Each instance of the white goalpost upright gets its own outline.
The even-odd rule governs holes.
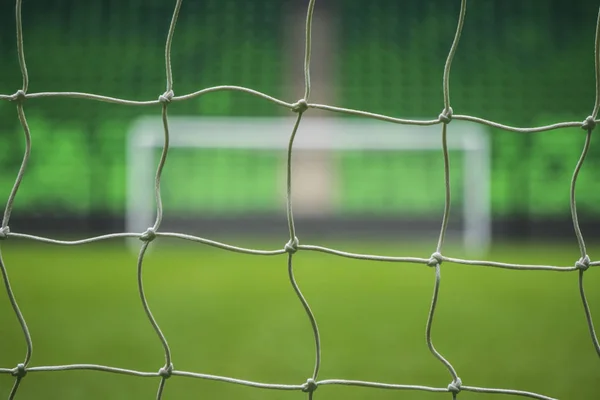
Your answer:
[[[384,123],[376,121],[320,117],[306,117],[299,128],[294,145],[296,154],[341,151],[383,152],[396,151],[401,158],[404,152],[419,151],[439,152],[439,128],[435,126],[417,127]],[[490,169],[490,145],[486,129],[478,125],[455,121],[450,128],[448,136],[448,149],[463,152],[463,200],[461,213],[462,225],[461,236],[465,251],[474,256],[484,254],[491,242]],[[294,123],[294,117],[236,117],[171,117],[169,121],[171,135],[169,148],[200,149],[246,149],[279,151],[284,154],[289,140],[287,132]],[[129,130],[127,149],[127,195],[126,230],[130,232],[141,232],[151,225],[155,215],[153,176],[159,150],[163,147],[164,135],[160,117],[149,116],[138,119]],[[310,176],[297,180],[294,191],[298,193],[307,192],[311,194],[301,197],[294,196],[295,212],[297,216],[310,212],[314,204],[302,205],[304,199],[320,198],[323,208],[331,209],[337,185],[333,182],[339,175],[330,170],[321,171],[313,169]],[[439,181],[427,183],[432,187],[439,188],[443,178],[440,174]],[[311,185],[311,181],[324,181],[325,184]],[[281,176],[280,184],[283,191],[285,180]],[[333,169],[335,163],[328,163]]]

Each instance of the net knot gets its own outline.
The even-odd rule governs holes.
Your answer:
[[[443,257],[441,253],[439,252],[434,252],[431,256],[429,260],[427,261],[427,265],[431,267],[435,267],[437,265],[441,265],[443,261]]]
[[[285,244],[284,249],[287,253],[292,254],[296,253],[298,249],[299,243],[298,237],[294,236],[295,237]]]
[[[10,101],[22,101],[26,99],[26,95],[24,91],[20,89],[12,95],[10,97]]]
[[[3,228],[0,228],[0,240],[3,240],[8,238],[8,234],[10,233],[10,230],[8,226],[7,226]]]
[[[580,270],[585,271],[589,268],[590,264],[590,259],[588,255],[584,255],[586,256],[581,258],[575,263],[575,267]]]
[[[455,394],[459,393],[461,390],[462,380],[458,377],[450,383],[447,388],[448,390],[449,391]]]
[[[169,366],[165,366],[159,369],[158,373],[162,378],[167,379],[171,377],[172,375],[173,369],[173,365],[172,362]]]
[[[174,94],[173,90],[170,90],[166,92],[159,96],[158,101],[164,104],[167,104],[171,102],[174,96]]]
[[[453,110],[452,107],[448,107],[448,108],[443,110],[441,114],[440,114],[438,118],[440,122],[442,122],[445,124],[447,124],[451,122],[453,114]]]
[[[299,113],[301,113],[305,112],[308,108],[308,104],[306,100],[305,99],[301,99],[292,105],[292,111]]]
[[[305,392],[310,393],[314,392],[317,388],[318,387],[317,383],[313,378],[309,378],[303,386],[302,391]]]
[[[140,240],[144,241],[149,242],[153,241],[156,237],[156,233],[155,229],[151,227],[152,228],[148,228],[140,237]]]
[[[18,378],[22,378],[26,376],[27,372],[25,365],[26,364],[20,363],[11,371],[11,375]]]
[[[595,128],[596,124],[596,122],[593,116],[590,115],[584,120],[581,126],[582,129],[591,131],[592,130]]]

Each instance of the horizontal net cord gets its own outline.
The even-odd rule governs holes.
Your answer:
[[[483,118],[468,115],[452,114],[452,119],[472,122],[507,131],[521,133],[537,133],[559,129],[570,128],[585,128],[589,122],[587,118],[582,121],[559,122],[552,124],[534,127],[517,127],[503,124]],[[139,101],[79,92],[42,92],[24,94],[23,100],[49,97],[92,100],[109,103],[133,106],[140,106],[161,105],[161,100],[153,100]],[[313,103],[307,103],[308,109],[316,109],[369,118],[404,125],[427,126],[442,124],[443,120],[439,118],[426,120],[397,118],[385,115],[353,109]],[[289,103],[258,91],[244,87],[224,85],[212,87],[189,94],[180,96],[173,96],[170,101],[174,102],[192,99],[208,93],[223,91],[227,91],[248,93],[293,111],[298,103]],[[0,94],[0,100],[17,101],[16,95],[8,95]],[[600,123],[600,118],[592,120],[596,124]]]
[[[363,253],[356,253],[315,245],[298,245],[297,250],[324,253],[359,260],[422,264],[427,264],[432,262],[431,258],[374,255]],[[535,264],[524,264],[508,263],[492,261],[463,259],[440,255],[442,261],[453,264],[520,270],[537,270],[566,272],[575,271],[584,267],[572,266],[559,266]],[[155,237],[176,238],[196,242],[217,248],[250,255],[269,256],[283,255],[287,252],[285,248],[269,250],[263,250],[241,247],[192,235],[169,232],[156,232]],[[144,238],[145,233],[115,233],[96,236],[83,239],[69,240],[60,240],[39,236],[12,232],[6,233],[6,238],[25,239],[43,243],[67,246],[72,246],[123,238]],[[600,261],[589,261],[589,267],[600,267]]]
[[[431,334],[441,280],[441,263],[448,263],[503,268],[517,270],[578,271],[579,291],[593,346],[600,357],[600,349],[584,287],[584,272],[591,267],[600,266],[600,261],[591,261],[587,253],[583,236],[579,227],[575,190],[578,176],[590,148],[591,134],[598,122],[598,112],[600,108],[600,11],[597,18],[594,51],[596,97],[592,113],[581,122],[563,122],[532,128],[514,127],[477,117],[454,114],[450,100],[450,70],[463,28],[466,12],[466,0],[461,0],[457,26],[444,68],[442,82],[444,107],[438,118],[427,120],[403,119],[364,111],[312,103],[309,100],[311,85],[310,75],[311,33],[315,0],[309,0],[306,17],[304,69],[304,97],[297,101],[290,103],[246,87],[225,85],[203,89],[186,95],[176,96],[173,90],[173,79],[171,65],[171,47],[182,0],[176,1],[165,44],[165,63],[166,89],[156,100],[137,101],[80,92],[52,92],[28,93],[29,79],[24,51],[21,8],[23,0],[16,0],[15,15],[16,22],[17,52],[22,79],[22,88],[11,95],[0,95],[0,100],[14,101],[23,131],[26,145],[22,163],[6,204],[0,230],[0,270],[9,301],[20,324],[27,347],[24,361],[13,368],[0,368],[0,374],[12,374],[15,380],[8,399],[13,399],[28,372],[41,372],[77,370],[90,370],[146,377],[160,378],[156,398],[161,399],[166,380],[174,375],[220,381],[266,389],[299,390],[307,393],[310,400],[319,385],[342,385],[404,390],[415,390],[452,393],[454,400],[461,391],[512,395],[540,399],[553,399],[544,395],[519,390],[486,388],[464,385],[453,365],[434,347]],[[440,232],[436,248],[429,258],[384,256],[352,253],[314,245],[301,245],[296,234],[292,206],[292,158],[294,141],[304,113],[311,109],[315,109],[375,119],[391,123],[424,126],[442,124],[441,146],[444,162],[444,177],[445,199]],[[315,344],[315,363],[312,373],[305,383],[296,385],[271,384],[177,370],[173,367],[171,351],[167,341],[149,307],[143,285],[143,260],[151,242],[160,237],[173,238],[195,242],[238,253],[269,256],[287,254],[289,281],[310,322]],[[15,200],[28,163],[31,150],[31,134],[24,111],[25,100],[45,97],[90,100],[133,106],[160,105],[164,132],[164,142],[155,177],[156,220],[153,226],[143,233],[116,233],[69,241],[59,240],[10,231],[9,222]],[[243,92],[285,108],[297,114],[297,119],[291,131],[287,152],[286,181],[286,212],[290,238],[282,250],[259,250],[240,247],[181,233],[159,232],[163,214],[160,185],[162,174],[168,156],[170,136],[167,111],[170,103],[190,100],[206,94],[220,91],[232,91]],[[447,128],[453,119],[468,121],[512,132],[534,133],[563,128],[581,128],[587,132],[581,155],[575,167],[570,187],[570,210],[580,255],[574,266],[568,267],[517,264],[452,258],[442,255],[451,204],[450,161],[447,144]],[[1,242],[11,238],[30,240],[55,245],[80,245],[117,238],[137,238],[142,241],[137,261],[137,275],[138,291],[143,309],[164,351],[165,364],[156,372],[147,372],[93,364],[79,364],[48,366],[29,366],[33,349],[31,335],[10,284],[7,268],[1,256]],[[426,341],[431,354],[449,371],[451,381],[446,388],[336,379],[318,380],[321,357],[320,336],[316,319],[294,276],[293,267],[293,256],[300,250],[320,252],[348,258],[376,261],[424,264],[435,269],[435,278],[431,303],[427,318]]]
[[[175,376],[188,377],[221,382],[236,384],[244,386],[265,389],[305,391],[307,384],[287,384],[267,383],[234,378],[231,377],[175,370],[172,370],[171,376]],[[72,364],[66,365],[31,367],[27,369],[27,373],[46,372],[52,371],[55,372],[77,370],[84,371],[84,370],[135,376],[137,377],[152,378],[160,377],[160,372],[146,372],[135,370],[91,364]],[[356,386],[383,389],[424,391],[431,392],[442,392],[446,393],[450,390],[445,387],[434,387],[422,385],[410,385],[342,379],[325,379],[325,380],[313,382],[318,386]],[[545,396],[530,392],[506,389],[476,387],[474,386],[461,386],[461,390],[483,393],[492,393],[509,394],[545,400],[555,400],[551,397]],[[15,374],[15,369],[4,369],[0,368],[0,373],[4,373]]]

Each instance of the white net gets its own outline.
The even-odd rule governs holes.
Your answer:
[[[137,376],[161,378],[156,398],[161,399],[167,379],[174,376],[184,376],[226,382],[258,388],[306,392],[310,400],[318,386],[329,385],[360,386],[387,389],[452,393],[454,399],[460,391],[514,395],[539,399],[553,399],[550,396],[505,388],[491,388],[463,384],[451,362],[434,347],[431,334],[441,281],[441,263],[452,263],[517,270],[568,272],[577,271],[580,295],[593,347],[600,357],[600,348],[584,288],[584,271],[600,265],[600,261],[590,261],[579,225],[575,194],[578,175],[588,152],[600,105],[600,12],[597,20],[595,49],[596,100],[591,114],[581,122],[565,122],[530,128],[514,127],[472,116],[454,114],[450,102],[449,80],[452,61],[458,45],[465,18],[467,0],[462,0],[456,32],[445,64],[442,83],[444,108],[437,118],[426,120],[404,119],[310,102],[310,83],[311,29],[315,0],[309,1],[306,19],[306,33],[304,67],[304,97],[293,104],[245,87],[233,86],[216,86],[179,96],[174,95],[171,67],[171,45],[182,0],[177,0],[167,38],[165,50],[166,78],[166,90],[157,100],[135,101],[77,92],[50,92],[28,93],[28,77],[24,51],[21,12],[22,0],[16,0],[17,47],[23,82],[22,88],[12,95],[0,95],[0,99],[15,103],[26,142],[26,148],[21,167],[7,201],[0,231],[0,240],[17,238],[60,245],[79,245],[116,238],[139,238],[142,242],[137,261],[137,276],[138,290],[143,308],[164,349],[165,363],[158,371],[152,372],[118,368],[104,365],[82,364],[30,366],[33,344],[24,314],[21,312],[9,280],[9,267],[0,259],[0,269],[8,297],[22,330],[28,348],[23,361],[13,368],[0,368],[0,374],[9,374],[16,377],[8,398],[13,399],[27,374],[45,371],[90,370]],[[431,257],[398,257],[351,253],[315,245],[300,244],[296,232],[291,198],[292,188],[292,156],[296,134],[304,113],[316,109],[376,119],[392,123],[422,126],[441,125],[440,144],[443,152],[445,184],[445,204],[439,237]],[[150,309],[144,292],[143,275],[144,257],[151,242],[160,237],[178,238],[230,251],[257,256],[273,256],[287,254],[287,264],[290,283],[305,311],[314,335],[315,361],[313,372],[305,383],[273,384],[205,374],[175,369],[169,345]],[[9,231],[9,224],[14,202],[27,167],[31,150],[31,134],[24,111],[24,101],[44,97],[57,97],[99,101],[132,106],[161,106],[164,131],[164,143],[155,178],[156,218],[154,224],[143,233],[135,232],[116,233],[79,240],[66,241]],[[169,103],[192,99],[215,91],[239,91],[247,93],[289,110],[297,115],[291,133],[287,150],[287,216],[289,237],[282,249],[262,250],[239,247],[200,237],[178,233],[160,231],[163,212],[160,189],[162,172],[169,152],[169,120],[167,114]],[[578,259],[573,266],[528,265],[454,258],[443,254],[443,250],[451,203],[449,154],[447,141],[448,127],[452,120],[468,121],[514,132],[528,133],[548,131],[560,128],[582,128],[586,133],[582,153],[575,167],[570,187],[570,206],[573,225],[580,252]],[[432,268],[436,277],[426,327],[426,343],[433,356],[449,371],[450,384],[438,387],[341,379],[318,379],[321,360],[321,343],[317,321],[294,276],[294,255],[299,251],[321,252],[349,258],[397,263],[421,264]]]

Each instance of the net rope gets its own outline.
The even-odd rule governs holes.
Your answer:
[[[249,88],[237,86],[217,86],[178,96],[174,95],[171,62],[171,47],[182,0],[177,0],[168,32],[165,49],[166,89],[156,100],[136,101],[80,92],[50,92],[28,93],[29,80],[24,51],[21,10],[22,0],[16,0],[15,14],[18,58],[22,77],[22,88],[11,95],[0,94],[0,99],[15,103],[19,120],[22,126],[26,145],[21,165],[6,204],[0,230],[0,243],[10,238],[31,240],[51,244],[72,246],[118,238],[139,238],[142,242],[137,260],[137,279],[139,295],[145,312],[164,349],[165,363],[157,372],[149,372],[92,364],[79,364],[44,366],[30,366],[33,344],[28,326],[11,287],[7,267],[3,260],[0,246],[0,270],[9,301],[21,327],[26,344],[26,352],[23,361],[13,368],[0,368],[0,374],[11,374],[15,379],[8,398],[13,399],[27,374],[48,371],[90,370],[144,377],[160,378],[156,398],[161,399],[167,379],[173,376],[193,377],[265,389],[288,390],[306,392],[310,400],[318,386],[329,385],[361,386],[373,388],[451,393],[455,400],[460,391],[512,395],[545,400],[554,397],[526,391],[464,385],[453,365],[434,347],[431,334],[441,281],[441,264],[448,263],[519,270],[577,272],[580,296],[593,347],[600,358],[600,345],[595,330],[584,287],[584,273],[591,267],[600,267],[600,261],[590,261],[579,225],[576,203],[576,189],[577,179],[587,155],[600,108],[600,9],[597,17],[594,54],[596,95],[592,113],[581,122],[561,122],[549,125],[527,128],[510,126],[473,116],[454,114],[450,100],[450,72],[453,58],[459,43],[466,14],[466,0],[462,0],[456,31],[443,71],[443,110],[437,118],[428,120],[403,119],[369,112],[314,103],[310,102],[310,87],[311,30],[315,0],[309,0],[306,18],[304,68],[304,97],[296,102],[290,103]],[[352,253],[315,245],[300,244],[296,233],[292,208],[292,157],[294,141],[304,113],[311,109],[316,109],[386,121],[391,123],[422,126],[441,124],[441,145],[444,161],[445,204],[437,247],[430,257],[399,257]],[[143,279],[144,256],[152,241],[161,237],[177,238],[243,254],[265,256],[287,255],[287,264],[290,283],[304,309],[312,327],[315,347],[315,365],[312,373],[305,383],[289,384],[264,383],[228,377],[178,370],[174,366],[169,345],[149,307],[144,290]],[[13,205],[27,167],[31,150],[31,134],[24,111],[24,101],[43,97],[83,99],[134,106],[161,106],[164,132],[164,142],[155,177],[156,219],[154,225],[142,233],[116,233],[75,240],[59,240],[10,231],[9,223]],[[262,250],[239,247],[191,235],[159,231],[163,214],[160,186],[162,173],[169,150],[169,132],[168,107],[170,103],[192,99],[215,91],[232,91],[245,92],[297,113],[297,118],[291,133],[287,150],[287,215],[289,238],[283,249]],[[570,186],[570,210],[580,254],[573,266],[531,265],[453,258],[442,254],[451,205],[450,164],[447,142],[448,126],[452,120],[462,120],[514,132],[527,133],[541,132],[564,128],[581,128],[587,132],[581,155],[575,167]],[[313,251],[354,259],[389,262],[422,264],[434,269],[435,277],[433,293],[426,326],[426,342],[431,353],[449,371],[451,382],[445,387],[436,387],[340,379],[318,379],[321,356],[321,345],[317,321],[294,276],[294,255],[299,251]]]

